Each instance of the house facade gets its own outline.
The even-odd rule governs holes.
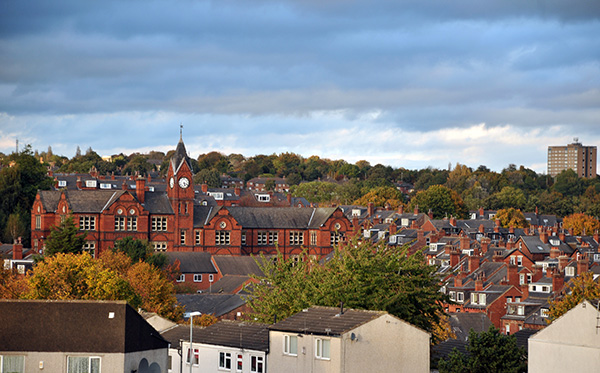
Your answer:
[[[384,312],[376,311],[346,310],[327,307],[311,307],[269,327],[269,342],[268,369],[273,372],[390,372],[429,372],[429,348],[430,334],[406,322]]]

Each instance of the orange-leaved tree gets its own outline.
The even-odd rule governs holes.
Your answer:
[[[589,215],[582,213],[576,213],[566,216],[563,220],[563,227],[568,229],[573,228],[573,235],[579,235],[586,234],[593,234],[595,231],[600,229],[600,221]]]
[[[504,228],[528,228],[529,224],[520,209],[511,208],[497,210],[496,218],[500,221],[501,226]]]
[[[587,272],[574,278],[569,282],[564,292],[563,296],[551,302],[551,307],[548,314],[548,321],[551,322],[562,315],[585,299],[591,300],[594,299],[600,299],[600,282],[594,279],[592,272]]]

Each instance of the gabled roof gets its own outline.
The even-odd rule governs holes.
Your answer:
[[[492,324],[491,321],[485,313],[466,313],[455,313],[449,314],[449,323],[458,340],[466,341],[471,329],[478,333],[483,331],[487,331]]]
[[[210,206],[196,205],[195,203],[194,208],[194,224],[193,222],[195,228],[202,227],[210,222],[210,220],[215,217],[222,207],[220,206]]]
[[[279,331],[309,334],[339,336],[359,326],[388,313],[381,311],[372,311],[348,309],[340,313],[340,308],[314,306],[295,314],[282,321],[272,325],[270,329],[275,331]]]
[[[189,273],[199,274],[206,273],[218,273],[211,260],[211,254],[208,252],[165,252],[170,264],[174,264],[177,259],[180,263],[180,272],[184,274]]]
[[[153,327],[148,324],[135,310],[124,301],[38,300],[0,300],[0,313],[2,320],[0,327],[0,349],[4,351],[70,352],[75,353],[125,353],[168,348],[168,344]]]
[[[230,214],[237,222],[245,228],[268,229],[272,229],[276,228],[283,229],[302,229],[313,228],[317,229],[326,222],[337,208],[308,208],[286,207],[226,207]]]
[[[217,317],[219,317],[236,309],[247,303],[243,296],[236,294],[210,294],[177,294],[176,297],[179,304],[185,306],[187,312],[193,312],[197,311],[206,314],[211,314]]]
[[[248,276],[254,274],[260,276],[264,276],[264,273],[260,269],[253,256],[242,256],[220,255],[214,255],[212,258],[222,275],[229,275]]]
[[[142,204],[146,210],[152,214],[174,214],[172,207],[165,192],[145,192],[145,200],[143,204]]]
[[[242,286],[252,278],[250,276],[232,275],[226,275],[218,280],[218,281],[212,284],[210,292],[214,293],[218,293],[231,294],[238,293],[237,290],[243,290]]]
[[[222,346],[260,351],[268,351],[269,343],[269,330],[267,324],[235,321],[224,320],[205,328],[193,332],[193,342],[211,345]],[[189,341],[189,334],[186,339]]]

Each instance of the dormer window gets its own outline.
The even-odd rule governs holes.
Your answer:
[[[58,187],[66,187],[67,185],[67,181],[65,180],[59,180],[58,183]]]
[[[565,270],[565,275],[568,276],[574,276],[575,274],[575,268],[573,267],[566,267]]]
[[[548,317],[548,311],[550,311],[546,308],[541,308],[540,311],[540,316],[545,318]]]
[[[96,188],[97,184],[97,181],[95,180],[86,180],[86,182],[85,183],[87,188]]]

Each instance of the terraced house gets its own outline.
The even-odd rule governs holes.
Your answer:
[[[264,207],[212,206],[203,203],[193,185],[192,168],[183,142],[181,138],[168,166],[166,193],[146,187],[146,180],[140,177],[136,179],[134,188],[124,182],[121,190],[106,190],[86,188],[39,191],[33,204],[31,226],[33,247],[38,253],[42,253],[52,228],[71,215],[79,229],[87,233],[87,242],[84,249],[95,255],[113,246],[116,241],[126,236],[148,240],[156,251],[195,251],[221,255],[275,254],[278,248],[286,257],[298,254],[305,248],[313,255],[320,256],[329,254],[335,245],[352,233],[352,224],[339,208]]]

